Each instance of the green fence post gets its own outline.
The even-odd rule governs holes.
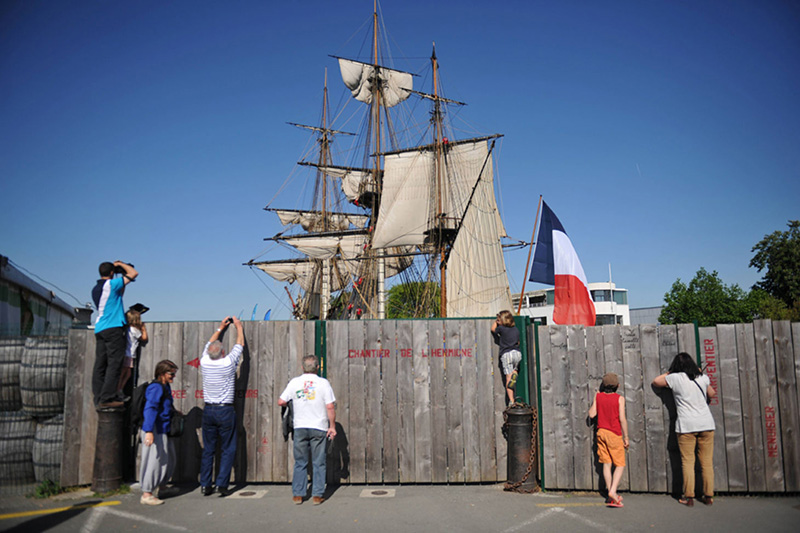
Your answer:
[[[326,334],[326,321],[322,320],[317,320],[315,323],[315,347],[314,352],[320,362],[320,376],[327,379],[327,358],[326,356],[327,350],[326,341],[327,343]]]
[[[526,316],[514,316],[515,324],[520,334],[520,345],[519,349],[523,356],[520,363],[519,372],[515,393],[515,400],[521,401],[530,405],[529,373],[527,357],[528,351],[527,326],[530,322],[530,317]]]

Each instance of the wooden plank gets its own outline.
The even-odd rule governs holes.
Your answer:
[[[764,439],[766,489],[770,492],[785,492],[785,485],[783,471],[783,450],[781,440],[781,419],[779,410],[775,356],[771,320],[756,320],[754,324],[754,330],[756,349],[756,363],[758,371],[758,379],[761,404],[761,422]]]
[[[61,463],[60,484],[65,487],[79,485],[79,469],[82,446],[81,434],[82,420],[84,416],[84,396],[91,395],[91,388],[87,389],[83,387],[86,372],[92,372],[88,362],[94,359],[87,357],[86,349],[87,337],[92,334],[92,330],[80,329],[71,329],[68,334],[67,366],[70,370],[65,389],[64,426]]]
[[[785,488],[787,492],[797,492],[800,488],[800,444],[798,437],[800,430],[800,408],[798,407],[797,384],[794,366],[794,358],[792,347],[791,325],[789,321],[775,321],[773,325],[777,382],[779,401],[779,415],[781,423],[781,443],[783,452]]]
[[[398,354],[397,365],[397,389],[398,411],[398,451],[399,483],[411,483],[416,481],[415,456],[415,415],[414,396],[415,390],[414,383],[416,370],[414,364],[416,355],[414,349],[412,322],[407,320],[396,321],[396,330]]]
[[[667,465],[666,460],[667,454],[666,450],[667,434],[665,428],[662,403],[658,395],[653,393],[652,380],[662,373],[660,368],[659,359],[658,332],[655,324],[639,325],[640,331],[640,342],[642,359],[644,402],[644,416],[645,442],[647,457],[647,469],[648,491],[653,492],[667,492],[667,481],[666,477]]]
[[[396,483],[400,480],[399,471],[398,445],[401,426],[398,398],[399,397],[397,368],[399,363],[400,354],[397,347],[397,340],[396,336],[397,322],[393,320],[383,320],[380,343],[385,356],[380,359],[382,382],[382,396],[381,401],[382,411],[383,447],[382,470],[384,483]]]
[[[491,367],[493,371],[492,383],[493,391],[490,397],[494,399],[494,413],[495,429],[494,438],[498,481],[507,480],[507,440],[503,433],[504,417],[504,413],[508,400],[505,382],[499,359],[499,346],[492,340],[490,343],[492,358]]]
[[[165,342],[166,348],[166,358],[172,361],[177,367],[177,371],[171,387],[174,408],[183,413],[187,412],[188,399],[187,384],[189,377],[185,372],[186,368],[183,351],[183,334],[184,324],[180,322],[172,322],[167,324],[166,338]],[[172,482],[182,482],[184,478],[184,462],[188,459],[176,451],[181,450],[183,437],[179,439],[173,439],[172,444],[176,450],[175,465]]]
[[[309,343],[306,342],[306,325],[314,323],[310,321],[289,321],[289,347],[287,355],[288,359],[287,363],[288,367],[289,379],[299,376],[303,374],[302,360],[305,355],[314,353],[313,340]],[[287,476],[290,481],[293,475],[294,463],[293,443],[287,443]]]
[[[462,355],[461,359],[462,373],[463,421],[464,451],[465,474],[464,481],[469,482],[481,482],[481,475],[479,422],[478,402],[488,403],[489,397],[480,398],[478,394],[477,371],[476,329],[479,325],[478,320],[462,320],[460,324],[460,330],[459,334],[461,341]]]
[[[277,398],[285,389],[290,378],[289,357],[289,322],[285,321],[274,322],[274,335],[272,340],[273,348],[273,373],[275,381],[275,401],[272,406],[272,412],[273,420],[280,420],[280,408],[277,403]],[[282,427],[280,423],[273,423],[273,430],[272,441],[273,445],[272,462],[273,482],[286,482],[291,480],[291,474],[288,469],[288,453],[292,448],[292,442],[283,442]]]
[[[550,326],[550,333],[553,367],[552,371],[553,383],[552,393],[554,397],[554,407],[553,420],[555,436],[556,455],[555,472],[558,489],[574,489],[574,470],[572,442],[573,429],[571,411],[572,411],[570,391],[571,386],[569,381],[571,363],[568,358],[567,343],[567,326]]]
[[[553,389],[553,376],[554,358],[551,346],[551,330],[553,326],[539,327],[540,366],[542,402],[539,423],[543,443],[541,473],[540,472],[543,488],[550,489],[558,488],[556,469],[556,461],[557,449],[555,431],[557,423],[555,419],[555,399]]]
[[[446,437],[448,474],[447,481],[451,483],[463,483],[465,477],[463,418],[462,414],[464,407],[462,392],[461,360],[460,321],[450,320],[444,322],[445,350],[443,360],[445,372],[446,402],[446,413],[447,427]]]
[[[237,444],[242,461],[241,465],[243,477],[241,481],[256,480],[258,438],[259,433],[258,394],[259,360],[257,356],[260,339],[259,338],[258,322],[252,321],[243,322],[245,341],[243,359],[238,380],[240,384],[239,388],[244,393],[241,402],[243,408],[241,412],[237,411],[237,420],[241,420],[241,424],[238,429]],[[235,481],[240,482],[238,474]]]
[[[573,486],[577,489],[586,490],[592,489],[592,471],[593,457],[592,448],[593,442],[592,435],[589,430],[591,426],[587,426],[587,415],[588,409],[591,404],[586,401],[589,396],[589,384],[585,327],[578,325],[569,325],[567,329],[567,356],[570,363],[570,376],[569,374],[571,401],[571,423],[573,428],[572,443],[574,470]]]
[[[274,323],[270,321],[256,322],[258,344],[251,347],[251,356],[258,361],[259,370],[256,375],[256,387],[258,392],[256,413],[257,413],[256,427],[252,431],[255,438],[256,461],[254,481],[265,482],[273,482],[272,461],[273,441],[273,424],[281,421],[273,419],[273,411],[278,397],[282,391],[282,383],[275,383],[273,356]]]
[[[717,363],[718,369],[724,430],[722,435],[715,435],[715,442],[717,438],[723,439],[726,449],[728,490],[733,492],[747,490],[747,466],[745,458],[745,449],[742,413],[742,400],[739,381],[739,365],[736,342],[736,334],[734,325],[717,325],[718,346]]]
[[[414,399],[415,469],[415,478],[417,483],[432,482],[432,419],[431,406],[430,359],[427,355],[428,345],[428,323],[423,321],[413,321],[412,326],[414,377]]]
[[[350,445],[350,483],[366,483],[366,457],[365,452],[366,430],[364,423],[366,413],[365,396],[364,398],[366,366],[364,358],[356,357],[350,359],[349,376],[350,420],[351,424],[349,441]],[[364,349],[365,344],[364,331],[364,321],[350,321],[348,327],[349,349]]]
[[[587,385],[585,402],[587,406],[591,406],[602,382],[602,378],[604,374],[604,357],[603,353],[604,347],[601,327],[587,327],[586,332]],[[596,441],[596,425],[592,423],[585,429],[592,446],[591,466],[592,482],[592,490],[599,490],[602,475],[602,466],[597,458]]]
[[[329,471],[329,481],[336,484],[349,482],[350,454],[349,444],[350,440],[349,397],[348,391],[349,381],[348,334],[348,321],[326,321],[327,345],[328,379],[334,391],[336,398],[337,435],[334,441],[333,459],[334,465]]]
[[[717,392],[717,396],[709,400],[709,407],[715,422],[715,427],[713,459],[715,479],[715,492],[728,492],[729,488],[728,484],[727,463],[725,440],[724,414],[722,409],[723,399],[723,392],[720,386],[720,377],[718,361],[719,357],[716,327],[699,328],[699,334],[701,365],[702,370],[709,378],[711,387]]]
[[[739,368],[738,372],[740,384],[742,403],[742,413],[746,459],[748,488],[748,492],[766,492],[765,461],[761,420],[761,406],[758,385],[754,331],[753,324],[736,324],[735,329],[737,340],[737,349],[739,356]]]
[[[372,357],[363,359],[365,366],[365,384],[364,393],[366,414],[365,418],[366,434],[365,444],[366,459],[365,470],[367,483],[382,483],[382,452],[383,444],[381,375],[381,361],[383,353],[381,342],[381,321],[371,320],[366,322],[364,349],[378,351],[371,353]]]
[[[680,454],[675,431],[675,425],[677,417],[676,406],[672,392],[667,388],[655,389],[664,407],[664,424],[667,431],[667,454],[666,458],[667,466],[666,476],[667,480],[667,489],[673,496],[680,496],[682,492],[682,475]],[[677,327],[673,325],[659,326],[658,332],[659,344],[660,375],[667,372],[673,360],[678,353],[678,338]]]
[[[644,408],[644,401],[640,331],[638,326],[619,326],[622,345],[622,352],[625,381],[624,395],[626,400],[626,416],[628,425],[630,445],[627,454],[627,466],[626,470],[629,474],[630,491],[643,492],[648,491],[646,445],[645,441]]]
[[[613,325],[606,325],[602,327],[604,350],[604,359],[605,373],[613,372],[618,376],[619,382],[618,392],[623,395],[626,389],[624,368],[622,352],[622,341],[619,326]],[[620,490],[628,490],[629,486],[630,468],[626,468],[623,472],[618,488]]]
[[[686,352],[696,360],[697,360],[697,339],[694,324],[680,324],[677,326],[678,330],[678,348],[680,352]]]
[[[183,332],[180,349],[182,356],[178,375],[182,376],[182,388],[185,392],[185,396],[182,400],[180,409],[186,417],[184,434],[179,441],[177,449],[181,459],[181,467],[178,471],[180,481],[196,483],[200,469],[200,459],[202,451],[197,433],[197,429],[202,427],[202,411],[199,406],[200,400],[197,393],[203,389],[199,367],[189,363],[199,364],[200,351],[199,326],[198,322],[185,322],[183,326]]]
[[[443,321],[434,320],[427,322],[429,334],[429,350],[431,415],[432,481],[436,483],[443,483],[447,481],[447,414],[446,403],[445,358],[441,356],[444,349],[444,330]]]
[[[480,482],[498,482],[498,473],[495,446],[496,420],[494,410],[494,399],[493,377],[494,365],[492,356],[494,345],[490,332],[491,320],[476,320],[475,340],[476,344],[475,356],[476,374],[476,386],[477,396],[476,400],[478,421],[477,420],[478,442],[480,458]],[[529,368],[535,368],[532,364]]]
[[[88,444],[81,447],[78,481],[79,484],[90,484],[93,480],[93,474],[98,418],[94,403],[92,391],[92,379],[96,348],[96,339],[92,329],[86,338],[85,349],[85,367],[83,378],[83,401],[80,431],[82,443]]]

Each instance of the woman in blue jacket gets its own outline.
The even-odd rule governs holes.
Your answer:
[[[160,499],[153,495],[155,489],[166,484],[172,475],[175,462],[174,451],[171,447],[168,436],[173,408],[171,385],[177,371],[177,365],[170,360],[162,360],[156,366],[154,374],[155,380],[146,389],[141,432],[140,437],[142,443],[141,450],[140,482],[142,491],[141,504],[148,505],[159,505],[165,503]]]

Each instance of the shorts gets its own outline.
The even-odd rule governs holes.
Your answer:
[[[625,451],[622,436],[600,427],[597,431],[597,451],[599,463],[604,464],[611,463],[617,467],[623,467],[626,465],[625,456]]]
[[[521,353],[517,350],[510,350],[502,355],[500,359],[504,375],[508,375],[517,370],[517,368],[521,360]]]
[[[127,355],[124,359],[122,367],[125,368],[133,368],[134,366],[134,358],[132,357],[127,357]]]

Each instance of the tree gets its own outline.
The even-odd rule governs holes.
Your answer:
[[[759,289],[782,301],[788,309],[796,308],[800,303],[800,220],[790,220],[788,223],[789,231],[776,231],[766,236],[752,248],[751,252],[756,252],[748,266],[757,268],[758,272],[766,269],[763,279],[754,285],[752,289]]]
[[[386,307],[386,316],[390,319],[415,318],[432,318],[440,316],[440,301],[438,284],[431,282],[409,282],[395,285],[389,289]]]
[[[665,305],[658,320],[664,324],[691,323],[695,321],[701,326],[711,326],[721,323],[740,323],[752,321],[755,315],[753,300],[736,284],[728,286],[723,283],[716,271],[709,273],[704,268],[700,268],[694,278],[690,281],[688,286],[679,279],[673,284],[671,290],[665,294]]]
[[[800,300],[796,300],[791,308],[787,307],[783,301],[769,294],[765,291],[757,288],[753,288],[749,295],[756,317],[765,319],[778,320],[800,321]]]

